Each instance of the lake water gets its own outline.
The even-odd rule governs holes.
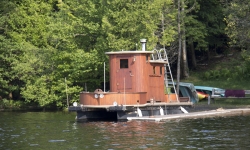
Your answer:
[[[218,117],[214,118],[194,119],[174,120],[163,122],[131,121],[132,122],[107,122],[103,121],[89,122],[75,122],[75,113],[57,112],[0,112],[0,149],[3,150],[73,150],[80,150],[85,149],[94,150],[98,149],[105,150],[115,150],[119,149],[134,150],[140,149],[151,150],[160,150],[197,149],[201,150],[210,149],[222,149],[229,150],[234,149],[238,150],[245,149],[250,149],[250,116]]]

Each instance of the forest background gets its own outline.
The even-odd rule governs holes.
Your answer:
[[[106,63],[106,78],[109,71],[107,51],[130,50],[136,50],[141,49],[139,40],[143,38],[147,39],[147,50],[166,48],[169,54],[169,58],[173,69],[176,69],[177,57],[180,53],[181,79],[189,78],[191,71],[197,69],[200,60],[209,60],[215,56],[226,56],[236,51],[240,52],[240,65],[226,67],[219,70],[208,70],[199,75],[205,80],[211,80],[221,78],[228,80],[248,79],[250,75],[250,55],[249,51],[250,37],[250,1],[245,0],[124,0],[6,0],[0,0],[0,103],[2,107],[9,106],[25,106],[34,105],[42,107],[53,107],[62,108],[67,107],[67,98],[72,103],[79,100],[79,92],[85,90],[91,91],[103,87],[104,71],[104,63]]]

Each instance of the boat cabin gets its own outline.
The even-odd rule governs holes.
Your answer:
[[[110,92],[127,93],[143,93],[144,97],[143,99],[139,99],[139,103],[143,104],[150,100],[154,100],[160,102],[165,102],[166,96],[165,98],[164,83],[164,65],[165,61],[151,61],[150,58],[152,51],[121,51],[119,52],[108,52],[105,54],[109,55],[110,73]]]

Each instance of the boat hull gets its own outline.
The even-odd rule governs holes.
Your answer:
[[[77,106],[73,106],[69,107],[69,111],[74,112],[76,112],[76,120],[79,121],[98,120],[106,120],[123,121],[127,121],[128,117],[153,116],[168,115],[185,113],[181,110],[181,106],[187,110],[193,106],[191,105],[175,105],[173,106],[153,106],[141,107],[121,106],[112,106],[104,108],[94,108],[96,109],[85,107]]]

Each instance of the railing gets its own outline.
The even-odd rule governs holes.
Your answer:
[[[166,61],[167,59],[167,55],[165,49],[159,49],[161,50],[154,49],[153,51],[155,52],[151,55],[152,57],[151,56],[152,60],[159,60]]]

